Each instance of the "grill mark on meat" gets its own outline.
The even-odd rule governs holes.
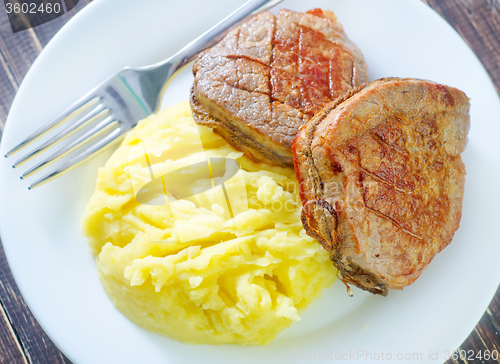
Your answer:
[[[274,113],[275,109],[274,108],[274,102],[276,101],[280,102],[274,96],[273,84],[271,78],[272,80],[272,66],[274,62],[274,50],[275,46],[276,30],[276,19],[277,18],[273,17],[274,25],[274,32],[272,33],[271,42],[271,46],[272,50],[271,53],[270,66],[269,66],[271,70],[268,79],[268,87],[270,91],[271,111],[271,120],[272,120]]]
[[[364,127],[365,125],[359,120],[355,118],[352,118],[352,122],[353,121],[357,122],[360,126]]]
[[[234,147],[244,151],[247,156],[259,162],[271,161],[279,165],[291,167],[293,163],[291,144],[296,133],[313,115],[342,92],[367,80],[367,66],[361,53],[347,37],[342,28],[333,17],[297,13],[282,9],[276,17],[270,13],[261,13],[228,35],[217,45],[200,54],[193,67],[194,79],[192,105],[196,122],[210,126],[219,125],[218,134],[227,135],[221,129],[227,124],[232,134],[241,136],[237,140],[248,140],[246,144],[239,147],[237,143],[230,143]],[[253,144],[248,141],[254,139]]]
[[[430,134],[426,133],[425,132],[421,130],[415,129],[416,132],[424,136],[426,136],[431,138],[434,137]]]
[[[266,93],[264,93],[257,90],[249,91],[243,88],[238,84],[230,84],[224,79],[220,79],[219,81],[224,84],[233,89],[248,93],[251,93],[259,95],[266,97],[271,97]]]
[[[251,62],[256,63],[264,67],[270,70],[271,66],[258,60],[259,59],[252,58],[246,55],[226,55],[225,57],[229,59],[238,60],[242,59]]]
[[[360,167],[360,171],[361,171],[368,175],[374,179],[391,187],[398,191],[406,194],[412,194],[412,192],[408,191],[406,191],[394,185],[373,173],[369,171],[362,167]]]
[[[465,170],[459,154],[465,147],[469,123],[469,103],[465,93],[446,86],[446,93],[433,82],[410,79],[391,79],[378,80],[344,97],[342,101],[330,104],[301,129],[293,144],[294,157],[304,211],[309,200],[324,200],[336,209],[338,217],[336,233],[326,234],[334,225],[325,224],[325,217],[330,215],[328,208],[318,208],[307,219],[304,215],[303,223],[309,235],[312,227],[316,227],[314,235],[330,253],[333,260],[347,282],[374,293],[385,295],[388,288],[400,289],[414,282],[436,254],[449,244],[459,224],[463,192]],[[338,193],[334,186],[339,183],[344,187]]]
[[[362,167],[359,168],[364,172],[373,178],[387,184],[393,188],[397,191],[407,194],[414,194],[412,190],[408,191],[396,186],[395,182],[391,183],[383,178],[377,174],[370,171]],[[409,157],[409,153],[404,149],[405,152],[390,145],[374,133],[372,132],[367,133],[379,143],[383,146],[392,151],[398,154],[405,155],[403,156]],[[393,163],[391,161],[392,175],[396,177],[397,173]]]
[[[364,208],[369,211],[384,219],[389,220],[392,224],[405,233],[414,237],[420,240],[423,240],[423,237],[403,227],[396,221],[390,217],[377,210],[367,207],[365,202],[365,204]]]
[[[299,33],[299,70],[301,82],[303,88],[301,93],[302,97],[302,112],[311,116],[326,102],[331,99],[330,84],[330,79],[331,75],[330,70],[331,57],[334,57],[335,61],[341,56],[334,51],[333,44],[326,40],[324,35],[310,28],[298,25]],[[325,70],[325,62],[328,62],[328,68]],[[313,48],[311,43],[315,44],[318,48]],[[329,54],[329,58],[325,57],[325,52]],[[323,75],[328,71],[328,76]]]
[[[400,148],[396,148],[395,146],[389,144],[381,138],[376,134],[372,132],[369,133],[369,134],[382,145],[383,145],[389,149],[399,154],[408,156],[409,152],[405,149]]]
[[[308,76],[305,70],[307,61],[314,65],[322,62],[328,62],[328,75],[326,84],[327,92],[323,92],[324,97],[332,100],[338,96],[338,92],[333,91],[333,84],[335,84],[331,76],[340,72],[333,72],[333,65],[343,54],[337,54],[333,59],[327,58],[323,56],[319,56],[320,60],[311,58],[307,55],[307,51],[312,47],[304,47],[306,34],[312,35],[317,38],[322,42],[328,44],[330,53],[334,48],[336,52],[343,52],[354,58],[349,52],[341,48],[336,44],[325,38],[324,35],[308,27],[292,22],[299,30],[298,53],[292,48],[286,48],[286,51],[296,56],[292,58],[299,60],[297,66],[298,72],[291,72],[288,70],[281,70],[290,76],[298,78],[303,88],[300,94],[300,109],[303,114],[303,121],[306,121],[307,117],[313,116],[312,112],[308,111],[308,107],[307,103],[314,104],[313,100],[306,99],[305,95],[307,95],[317,88],[309,89],[307,82]],[[348,84],[352,87],[353,78],[352,73]],[[274,62],[274,51],[271,66],[272,68],[277,66]],[[319,77],[316,75],[311,79],[326,79],[323,77]],[[272,91],[271,98],[279,101]],[[319,109],[325,101],[317,105],[315,109]],[[275,31],[273,40],[277,37]],[[314,68],[319,69],[316,65]]]

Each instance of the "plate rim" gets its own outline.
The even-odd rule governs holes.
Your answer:
[[[58,43],[60,34],[66,31],[70,27],[72,28],[77,26],[77,23],[81,21],[93,11],[97,11],[99,4],[110,2],[115,2],[118,0],[95,0],[86,6],[67,22],[48,44],[34,63],[25,77],[27,80],[36,69],[36,66],[41,62],[38,60],[50,52],[45,50],[47,49],[52,50],[52,45]],[[463,42],[481,65],[481,67],[487,75],[492,86],[493,82],[482,64],[475,53],[469,45],[451,25],[428,5],[418,0],[411,0],[415,3],[418,3],[430,10],[449,26],[451,30],[457,34],[461,38]],[[10,111],[6,121],[5,129],[3,134],[1,146],[5,146],[6,135],[8,139],[11,132],[11,129],[15,128],[11,126],[12,122],[9,119]],[[32,303],[30,304],[26,301],[23,289],[19,286],[15,277],[15,272],[11,269],[12,275],[24,299],[31,311]],[[52,339],[52,334],[43,326],[38,318],[33,314],[37,321],[54,343],[55,345],[59,347],[56,341]],[[4,230],[2,220],[0,218],[0,236],[3,236],[2,231]],[[491,302],[495,294],[496,290],[495,289],[487,302]],[[7,258],[7,262],[9,262],[8,251],[4,249]],[[484,313],[484,310],[477,320],[475,320],[476,324]],[[63,351],[68,358],[72,357],[65,351]],[[16,95],[12,105],[15,105],[17,97]],[[499,95],[495,92],[497,99]],[[467,336],[463,339],[465,340],[470,336]],[[2,180],[1,174],[0,176],[0,180]],[[3,244],[5,247],[5,240]],[[25,83],[23,79],[23,84]],[[22,86],[21,84],[20,91]]]

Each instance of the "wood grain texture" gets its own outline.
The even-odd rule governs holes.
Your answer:
[[[9,269],[0,240],[0,364],[7,363],[67,364],[71,363],[57,348],[40,327],[22,298]],[[58,30],[76,13],[92,0],[81,0],[73,10],[59,18],[30,30],[12,34],[5,10],[0,9],[0,139],[3,131],[5,121],[13,99],[21,82],[34,60]],[[500,92],[500,0],[423,0],[445,18],[463,37],[478,56],[489,73],[498,91]],[[472,349],[474,353],[497,350],[500,354],[500,289],[477,326],[459,349],[469,353]],[[500,363],[500,360],[458,360],[449,359],[446,364]]]
[[[25,356],[23,348],[21,347],[21,343],[17,336],[4,308],[1,304],[0,307],[0,338],[1,336],[0,345],[0,364],[19,363],[28,363],[28,362]]]
[[[457,353],[462,353],[463,360],[460,357],[456,360],[449,360],[446,364],[456,363],[463,364],[482,362],[487,363],[500,363],[500,333],[495,327],[493,320],[498,320],[498,316],[492,318],[486,311],[482,318],[476,326],[474,330],[459,348]],[[495,350],[498,355],[498,360],[491,359],[482,361],[477,357],[479,353],[484,357],[484,355],[487,351],[492,354]],[[493,307],[498,310],[500,302],[498,302],[498,298],[500,295],[500,289],[496,294],[495,298],[490,305],[490,309]],[[474,356],[474,360],[470,359]]]
[[[7,116],[11,105],[18,88],[32,64],[45,46],[61,27],[66,23],[80,10],[92,0],[80,0],[75,8],[60,17],[49,22],[27,30],[16,33],[12,32],[4,6],[0,11],[0,139],[2,134]]]
[[[483,64],[488,72],[498,92],[500,93],[500,0],[423,0],[452,25],[465,40],[476,54]]]
[[[47,364],[71,364],[70,360],[65,357],[45,333],[33,316],[23,299],[12,276],[0,240],[0,364],[34,363]],[[9,109],[20,84],[37,56],[59,29],[91,0],[80,0],[77,6],[66,14],[50,22],[28,30],[13,34],[4,8],[0,10],[0,139],[2,134]]]

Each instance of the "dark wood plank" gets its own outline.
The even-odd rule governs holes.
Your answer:
[[[2,68],[2,72],[0,75],[0,129],[3,130],[8,112],[18,88],[29,68],[43,48],[42,47],[35,34],[34,30],[32,29],[13,34],[8,19],[6,11],[2,10],[0,13],[0,61]]]
[[[5,11],[0,11],[0,51],[7,62],[11,71],[13,78],[17,85],[21,83],[28,70],[36,58],[43,48],[38,39],[34,30],[30,29],[16,33],[12,33],[11,27],[7,15]]]
[[[71,361],[64,356],[45,333],[31,313],[20,293],[11,274],[0,241],[0,363],[38,363],[71,364]],[[89,0],[80,0],[79,4],[67,14],[50,22],[29,30],[12,34],[5,11],[0,11],[0,139],[2,134],[10,106],[21,82],[32,64],[42,49],[62,26],[81,9],[91,1]]]
[[[34,28],[37,37],[42,47],[45,47],[47,44],[53,37],[74,15],[91,2],[91,0],[79,0],[77,5],[67,13],[47,23],[38,26]]]
[[[0,303],[0,364],[23,363],[28,364],[28,361],[17,337],[5,311],[2,305]]]
[[[498,331],[496,329],[489,314],[486,312],[473,331],[470,335],[458,349],[463,354],[462,356],[465,360],[459,358],[456,362],[465,364],[473,362],[496,363],[500,363],[500,359],[497,355],[497,361],[490,357],[489,360],[485,360],[484,357],[487,351],[490,355],[496,351],[500,356],[500,343]],[[496,298],[500,297],[500,289],[496,294]],[[490,305],[490,307],[497,305],[493,302]],[[452,359],[446,364],[454,362]],[[481,359],[480,356],[484,359]]]
[[[10,106],[14,98],[14,96],[17,91],[17,83],[13,79],[7,64],[0,51],[0,141],[4,129],[5,123]]]
[[[0,49],[0,141],[5,126],[5,122],[7,118],[8,111],[16,93],[19,85],[11,71],[8,60],[4,56],[2,51]],[[2,41],[0,37],[0,42]]]
[[[500,0],[423,0],[437,12],[455,28],[462,36],[474,51],[485,67],[493,81],[500,94]]]
[[[14,281],[0,242],[0,363],[34,363],[71,364],[71,361],[64,356],[41,328],[25,303]],[[68,13],[50,22],[29,30],[12,34],[5,11],[0,11],[0,139],[2,134],[10,106],[21,82],[29,68],[43,48],[63,25],[80,10],[92,0],[80,0],[79,4]]]
[[[64,356],[45,333],[32,314],[22,297],[13,278],[0,241],[0,295],[1,307],[5,309],[7,320],[6,324],[0,320],[0,333],[4,332],[14,331],[18,341],[17,347],[21,349],[25,358],[31,363],[70,364],[72,363]],[[0,355],[6,355],[0,345]],[[9,364],[14,363],[22,363],[22,361],[10,361]],[[0,341],[4,340],[2,336]]]
[[[12,33],[6,12],[0,10],[0,63],[3,73],[0,73],[0,137],[3,130],[7,116],[15,94],[20,84],[34,61],[43,48],[63,25],[73,17],[78,11],[91,2],[91,0],[80,0],[76,7],[67,13],[49,22],[27,30],[16,33]]]

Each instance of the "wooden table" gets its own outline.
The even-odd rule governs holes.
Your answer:
[[[23,299],[12,276],[0,242],[0,364],[25,363],[55,364],[64,363],[71,363],[57,348],[37,323]],[[81,0],[76,7],[63,16],[34,28],[13,34],[10,27],[4,6],[0,10],[0,139],[10,106],[21,82],[29,68],[43,48],[59,29],[91,0]],[[461,34],[478,56],[489,73],[498,91],[500,92],[500,0],[423,0],[445,18]],[[468,352],[471,350],[475,353],[495,350],[500,354],[500,289],[480,321],[470,335],[459,348]],[[446,363],[459,363],[496,362],[492,360],[450,360]],[[454,297],[449,299],[451,304],[461,297]]]

